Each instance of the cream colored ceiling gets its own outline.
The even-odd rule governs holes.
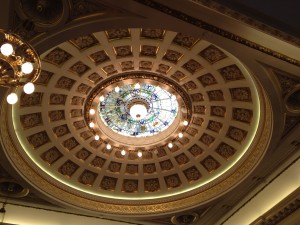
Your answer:
[[[35,3],[44,1],[16,1],[30,3],[29,7],[10,1],[4,0],[0,22],[1,26],[13,30],[29,41],[39,53],[43,53],[44,81],[40,81],[37,92],[43,93],[40,105],[16,107],[15,126],[11,125],[11,108],[4,104],[1,110],[1,142],[6,154],[1,154],[1,165],[17,178],[11,183],[31,189],[29,196],[14,200],[9,197],[9,204],[18,201],[28,205],[35,193],[50,202],[69,208],[70,212],[74,213],[74,208],[89,209],[104,217],[125,220],[133,220],[139,224],[231,224],[256,218],[259,224],[272,220],[285,217],[292,212],[284,207],[276,213],[263,213],[289,194],[291,184],[298,185],[289,173],[283,173],[292,163],[291,155],[299,149],[299,78],[299,39],[266,25],[266,21],[259,22],[209,0],[179,0],[175,2],[170,0],[98,1],[62,1],[62,7],[57,7],[56,1],[51,1],[52,6],[59,10],[50,10],[55,17],[45,18],[49,14],[38,12]],[[85,139],[78,135],[90,129],[85,125],[82,129],[75,129],[73,122],[86,120],[87,97],[97,89],[101,89],[101,85],[127,73],[141,75],[139,66],[140,60],[154,62],[151,70],[141,70],[142,74],[149,73],[154,77],[168,79],[183,88],[193,106],[202,105],[208,106],[203,114],[192,113],[192,118],[197,117],[204,119],[200,126],[191,123],[187,129],[194,128],[199,132],[193,137],[185,131],[185,137],[189,138],[189,143],[177,145],[176,132],[170,134],[161,144],[168,156],[157,157],[156,148],[143,149],[152,151],[152,158],[136,158],[136,148],[131,148],[133,159],[127,154],[123,159],[117,156],[120,143],[113,141],[114,148],[110,154],[102,153],[106,140],[101,134],[102,143],[98,148],[91,147],[92,137]],[[234,82],[225,82],[222,75],[218,70],[234,63],[248,80],[248,74],[260,84],[266,93],[272,106],[272,117],[269,112],[269,103],[263,92],[259,91],[261,111],[258,131],[249,150],[234,167],[219,178],[197,189],[197,184],[203,184],[205,179],[212,177],[234,160],[246,140],[238,144],[226,135],[229,125],[241,128],[238,124],[244,124],[248,133],[247,126],[253,127],[253,119],[258,115],[254,113],[250,124],[233,121],[232,104],[245,106],[245,102],[232,100],[230,95],[225,95],[224,101],[209,101],[208,90],[225,90],[230,86],[222,87]],[[172,42],[176,34],[167,30],[163,39],[140,38],[140,29],[129,29],[130,37],[109,41],[106,34],[102,32],[93,34],[99,44],[80,50],[69,42],[62,42],[78,36],[113,28],[140,27],[156,27],[158,26],[192,35],[201,39],[189,50]],[[212,44],[227,56],[211,64],[205,57],[197,54]],[[226,160],[216,152],[220,140],[237,148],[237,152]],[[49,142],[34,148],[26,138],[43,131],[49,138]],[[151,46],[166,46],[157,50],[156,57],[140,55],[139,47],[143,44]],[[89,56],[104,49],[111,60],[97,64],[91,61]],[[210,173],[201,163],[209,154],[221,165]],[[177,63],[162,59],[168,48],[184,54]],[[62,174],[60,169],[68,159],[80,167],[69,176]],[[145,192],[145,178],[158,178],[159,191]],[[203,68],[192,74],[182,67],[191,58],[195,59]],[[212,73],[219,83],[212,85],[203,85],[197,78],[208,72]],[[117,184],[113,190],[104,190],[101,184],[103,176],[117,178]],[[194,165],[203,176],[196,180],[188,181],[184,171]],[[66,94],[66,101],[64,105],[48,105],[51,94]],[[80,76],[68,69],[81,60],[90,69]],[[117,58],[114,47],[132,46],[133,55]],[[181,182],[179,187],[168,188],[165,179],[170,174],[178,174]],[[129,192],[122,189],[125,179],[138,181],[138,191]],[[226,107],[226,113],[223,119],[210,114],[212,105]],[[58,112],[60,110],[65,114],[64,120],[50,121],[49,111]],[[200,139],[205,132],[217,139],[210,146],[206,146]],[[207,128],[210,120],[219,122],[223,125],[219,132],[214,132]],[[79,145],[70,150],[65,148],[64,142],[71,137],[75,138]],[[96,173],[90,181],[92,185],[82,183],[84,170]],[[44,153],[55,159],[55,155],[50,155],[52,146],[57,148],[54,152],[63,154],[57,161],[45,160]],[[194,143],[201,147],[203,151],[199,156],[194,157],[189,150]],[[154,162],[155,173],[144,173],[143,163]],[[106,160],[101,168],[96,168],[90,164],[98,156]],[[133,61],[134,69],[126,71],[120,67],[120,62]],[[166,74],[156,71],[160,63],[173,67]],[[112,64],[117,71],[107,77],[102,68]],[[80,160],[77,155],[84,146],[91,154],[86,158]],[[179,82],[172,76],[176,70],[183,72],[187,77]],[[192,80],[198,87],[194,90],[187,91],[182,85]],[[122,163],[120,172],[113,172],[109,169],[112,162]],[[170,160],[174,167],[168,170],[163,170],[160,162]],[[85,99],[81,106],[71,104],[74,95]],[[138,165],[138,173],[126,173],[128,164]],[[180,165],[176,157],[183,153],[190,160],[186,163]],[[180,148],[173,153],[165,145],[170,140]],[[203,101],[193,102],[191,96],[195,93],[203,94]],[[159,197],[164,193],[175,194],[179,189],[187,192],[167,198]],[[15,134],[15,127],[27,150],[27,153],[23,151]],[[103,195],[108,192],[111,197],[124,198],[118,199],[106,198],[87,193],[88,191]],[[137,196],[151,196],[158,199],[134,201]],[[72,79],[74,83],[70,90],[60,83]],[[47,61],[45,57],[57,47],[69,54],[56,51]],[[16,197],[17,190],[7,195],[8,190],[3,189],[0,195]],[[10,214],[11,208],[7,207],[8,215],[12,215],[12,219],[4,222],[17,223],[15,214]],[[99,74],[91,77],[97,81],[95,85],[87,79],[94,71]],[[35,113],[42,113],[38,124],[33,123]],[[58,132],[64,131],[63,124],[70,132],[58,137]],[[46,71],[54,74],[48,83]],[[34,22],[34,27],[28,29],[28,20]],[[273,186],[278,192],[275,199],[272,190]],[[86,87],[91,87],[87,94],[82,92]],[[112,89],[116,82],[103,90]],[[267,148],[265,144],[269,138],[270,144]],[[56,63],[53,57],[63,61]],[[122,65],[130,67],[130,62]],[[39,165],[31,162],[33,158]],[[141,45],[132,44],[133,40]],[[130,145],[121,147],[130,149]],[[251,96],[255,93],[251,88]],[[1,187],[5,187],[2,179]],[[35,215],[28,217],[37,219]],[[59,177],[64,183],[58,182]],[[281,164],[289,158],[286,164]],[[101,75],[102,81],[97,80]],[[265,150],[265,157],[261,157]],[[236,60],[233,55],[241,61]]]
[[[270,114],[268,102],[262,90],[244,66],[228,52],[204,40],[200,40],[191,36],[160,29],[115,29],[79,37],[60,44],[41,55],[43,71],[38,81],[35,93],[31,95],[19,94],[20,102],[11,108],[12,114],[6,117],[14,123],[8,129],[13,139],[18,143],[16,147],[17,151],[29,165],[36,177],[31,182],[44,192],[66,203],[93,210],[108,213],[141,214],[147,212],[158,213],[190,207],[222,194],[238,183],[253,169],[264,153],[268,142],[270,127]],[[174,145],[170,150],[164,141],[143,152],[143,158],[138,158],[136,150],[129,145],[136,138],[128,138],[128,144],[124,147],[129,149],[124,157],[120,154],[121,146],[116,139],[112,140],[100,136],[101,140],[94,140],[94,130],[89,129],[86,114],[90,93],[100,88],[109,80],[117,82],[119,77],[134,74],[151,74],[157,84],[168,78],[173,85],[173,92],[183,89],[192,107],[189,126],[185,128],[180,121],[177,129],[169,135]],[[179,130],[184,130],[183,139],[174,138]],[[113,150],[107,150],[104,145],[109,142],[113,144]],[[114,207],[107,207],[106,203],[115,203]],[[30,173],[24,172],[24,176],[29,179]],[[139,82],[143,82],[143,77],[138,77]],[[121,208],[120,202],[128,207]],[[106,89],[113,89],[113,83]],[[145,82],[155,82],[148,78]],[[163,204],[154,209],[155,204]],[[262,130],[266,131],[262,137]]]

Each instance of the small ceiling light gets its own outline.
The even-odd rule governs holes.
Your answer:
[[[18,101],[18,97],[16,93],[12,93],[8,95],[7,98],[7,102],[10,104],[14,104]]]
[[[104,95],[100,96],[99,100],[102,102],[104,101],[104,96],[102,96]]]
[[[109,151],[112,147],[110,144],[107,144],[106,147]]]
[[[116,88],[114,89],[117,94],[120,90],[121,89],[117,86],[118,87],[114,87]]]
[[[126,151],[124,150],[122,150],[121,153],[122,156],[125,156],[126,155]]]
[[[142,152],[140,151],[137,153],[138,157],[142,157]]]
[[[171,100],[175,101],[176,100],[176,96],[174,95],[172,95],[171,98]]]
[[[97,140],[101,139],[100,138],[99,135],[95,135],[94,139]]]
[[[188,121],[185,120],[183,123],[184,126],[187,126],[188,125]]]
[[[140,87],[141,87],[139,83],[137,83],[134,85],[134,89],[140,89]]]
[[[182,138],[183,137],[183,133],[179,133],[178,136],[180,138]]]
[[[27,62],[23,64],[22,63],[21,70],[24,74],[29,74],[33,71],[33,67],[32,63],[28,62]]]
[[[173,146],[172,142],[171,144],[170,142],[168,145],[169,148],[172,148]]]
[[[94,115],[95,114],[95,110],[94,109],[90,109],[89,111],[90,115]]]
[[[89,125],[90,128],[93,128],[95,126],[94,122],[90,122]]]
[[[28,82],[30,83],[25,84],[23,88],[24,92],[27,94],[32,94],[34,92],[35,88],[34,84],[32,82]]]
[[[0,50],[3,55],[5,56],[9,56],[13,53],[14,49],[13,51],[13,46],[11,44],[7,43],[6,43],[2,45]]]

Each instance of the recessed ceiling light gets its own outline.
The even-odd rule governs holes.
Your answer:
[[[95,113],[95,109],[90,109],[89,111],[90,115],[94,115]]]
[[[134,85],[134,89],[140,89],[140,87],[141,87],[139,83],[137,83]]]

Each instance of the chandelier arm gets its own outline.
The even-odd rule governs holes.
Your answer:
[[[0,29],[0,46],[1,50],[0,55],[0,85],[10,88],[17,88],[21,87],[30,82],[33,83],[39,78],[41,71],[41,63],[39,55],[31,45],[16,34],[9,32]]]

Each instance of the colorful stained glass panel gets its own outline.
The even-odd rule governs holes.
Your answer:
[[[103,122],[114,131],[124,136],[139,137],[153,136],[165,130],[172,124],[176,117],[178,112],[178,104],[176,98],[169,92],[159,87],[148,84],[142,84],[139,89],[136,89],[134,84],[123,86],[117,92],[114,90],[106,94],[104,101],[100,102],[98,109],[99,114]],[[147,107],[147,115],[142,119],[138,120],[133,118],[130,114],[130,108],[136,100],[144,102]]]

